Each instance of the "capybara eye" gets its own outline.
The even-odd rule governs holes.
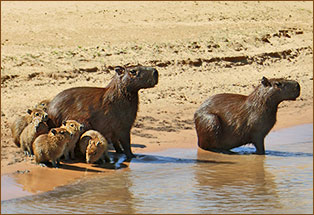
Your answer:
[[[132,70],[129,72],[133,75],[136,75],[137,71],[138,70]]]
[[[280,82],[276,82],[275,84],[277,87],[281,87],[282,85]]]
[[[39,116],[39,113],[34,114],[37,116]]]
[[[74,127],[74,124],[70,124],[71,127]]]

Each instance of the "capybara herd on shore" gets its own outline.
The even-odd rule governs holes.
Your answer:
[[[36,163],[40,163],[50,161],[55,168],[62,157],[67,161],[75,158],[78,151],[87,163],[94,163],[99,160],[103,162],[111,162],[108,152],[108,145],[112,144],[117,153],[124,153],[128,159],[135,157],[131,149],[131,143],[130,132],[137,115],[139,100],[138,91],[142,89],[154,87],[158,82],[158,71],[152,67],[138,66],[120,67],[115,68],[116,73],[109,84],[105,88],[95,87],[77,87],[64,90],[55,96],[51,101],[45,100],[36,105],[33,109],[27,111],[27,115],[18,118],[12,123],[11,128],[14,143],[28,155],[34,155]],[[249,96],[225,93],[211,96],[197,109],[194,115],[195,126],[198,139],[198,146],[205,150],[220,152],[229,152],[230,149],[251,143],[256,147],[256,154],[265,154],[264,139],[275,124],[278,105],[285,100],[295,100],[300,94],[300,86],[297,81],[282,79],[268,79],[263,77],[260,83]]]

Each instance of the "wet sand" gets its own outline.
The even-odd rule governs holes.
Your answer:
[[[313,122],[313,2],[124,2],[64,2],[60,8],[60,2],[1,2],[1,146],[1,179],[12,185],[12,195],[3,198],[12,198],[50,190],[74,182],[83,177],[101,174],[110,174],[116,170],[93,167],[83,163],[68,164],[58,170],[38,167],[33,160],[26,157],[13,143],[9,126],[17,115],[22,115],[42,99],[51,98],[64,89],[77,86],[106,86],[115,72],[110,68],[117,65],[142,64],[156,67],[160,74],[159,84],[154,88],[140,91],[140,104],[137,119],[132,130],[132,148],[134,153],[143,154],[162,151],[173,148],[197,149],[196,136],[193,121],[193,113],[205,99],[213,94],[225,92],[247,94],[257,85],[263,76],[270,78],[281,77],[297,80],[301,86],[301,95],[295,102],[284,102],[279,106],[278,117],[274,130]],[[27,184],[29,180],[36,182],[16,190],[16,182],[10,181],[12,176],[23,184]],[[50,183],[38,183],[51,178],[55,179]]]

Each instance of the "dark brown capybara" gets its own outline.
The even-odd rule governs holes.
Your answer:
[[[300,94],[300,86],[298,82],[292,80],[280,79],[268,79],[263,76],[261,83],[252,93],[247,96],[238,94],[217,94],[207,99],[198,109],[194,115],[194,119],[198,140],[199,147],[205,150],[223,152],[227,152],[231,149],[245,144],[252,143],[256,149],[256,154],[265,154],[264,141],[265,137],[275,124],[278,106],[283,100],[295,100]]]
[[[107,139],[113,143],[115,149],[118,153],[122,152],[120,145],[122,146],[124,152],[128,158],[135,157],[131,150],[130,141],[130,131],[137,115],[139,101],[138,90],[153,87],[158,83],[158,73],[156,69],[151,67],[139,66],[119,67],[114,68],[116,73],[110,83],[105,88],[95,87],[78,87],[65,90],[52,99],[48,106],[48,114],[50,119],[56,126],[60,126],[63,120],[73,119],[83,124],[85,130],[92,129],[98,131]]]

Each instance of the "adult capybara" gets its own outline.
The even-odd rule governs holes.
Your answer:
[[[138,91],[141,89],[154,87],[158,82],[158,73],[156,69],[151,67],[137,66],[131,66],[127,67],[115,67],[116,74],[111,81],[105,88],[91,87],[78,87],[65,90],[60,93],[52,100],[48,106],[48,115],[56,126],[60,126],[63,120],[74,119],[80,123],[84,124],[85,130],[91,129],[99,131],[108,141],[112,142],[117,152],[122,152],[120,144],[128,158],[135,157],[131,150],[130,141],[130,131],[135,120],[137,113],[139,100]]]
[[[36,163],[40,163],[44,162],[51,161],[53,166],[57,168],[56,162],[56,160],[59,165],[59,160],[62,155],[63,155],[66,145],[71,139],[71,134],[64,128],[54,128],[50,130],[48,134],[43,134],[37,137],[34,142],[33,145],[33,150],[35,157],[35,159]]]
[[[65,128],[71,135],[71,141],[67,143],[65,148],[64,153],[65,160],[69,160],[69,154],[71,154],[71,159],[75,159],[74,149],[75,149],[76,144],[78,141],[82,132],[83,132],[83,125],[74,120],[67,120],[62,123],[61,128]]]
[[[44,111],[41,109],[31,109],[33,110],[28,109],[27,112],[29,114],[22,116],[18,116],[15,120],[11,125],[10,127],[14,143],[15,143],[17,147],[20,147],[20,136],[25,127],[36,117],[39,117],[43,120],[41,121],[47,121],[48,117],[48,114]]]
[[[41,117],[36,117],[25,127],[20,136],[20,141],[21,147],[25,154],[28,155],[33,155],[32,145],[34,141],[39,135],[43,134],[48,133],[48,126],[43,120]]]
[[[295,100],[300,94],[300,86],[298,82],[292,80],[280,79],[268,79],[263,77],[260,85],[248,96],[236,94],[217,94],[207,99],[194,114],[194,118],[198,140],[199,147],[206,150],[215,151],[224,151],[250,143],[254,144],[256,150],[256,154],[265,154],[264,143],[264,138],[275,124],[278,105],[285,100]]]
[[[105,161],[110,163],[110,159],[108,155],[108,143],[107,141],[100,132],[93,130],[88,130],[80,137],[79,146],[80,150],[83,155],[85,155],[86,161],[88,163],[93,163],[100,159],[101,159],[104,164]]]

